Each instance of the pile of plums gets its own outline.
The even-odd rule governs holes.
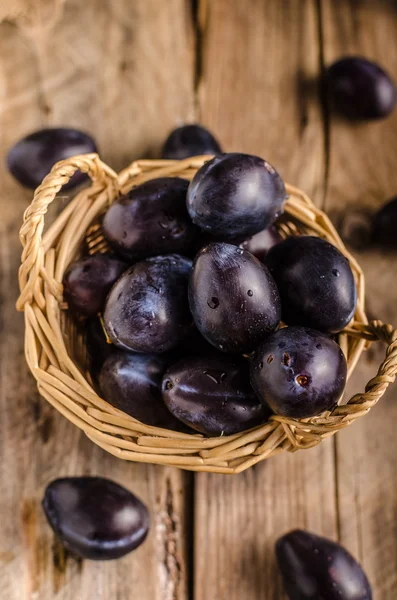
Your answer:
[[[201,167],[191,181],[176,177],[154,179],[135,187],[114,202],[103,216],[102,230],[111,250],[108,254],[85,256],[70,265],[64,277],[64,297],[73,313],[84,316],[93,379],[105,399],[112,405],[148,425],[215,436],[234,434],[266,422],[271,413],[296,418],[307,418],[333,409],[342,395],[346,379],[346,360],[333,336],[348,324],[354,315],[357,298],[355,281],[348,261],[333,245],[316,236],[294,236],[283,241],[273,223],[282,215],[286,192],[284,184],[274,167],[259,157],[234,152],[216,155]]]

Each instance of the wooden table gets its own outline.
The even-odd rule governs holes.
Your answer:
[[[397,4],[384,0],[215,0],[211,2],[179,0],[69,0],[64,3],[38,2],[27,16],[7,18],[0,26],[0,134],[1,172],[0,269],[1,377],[0,460],[0,597],[9,600],[131,600],[278,600],[284,598],[274,559],[274,542],[282,533],[299,526],[339,540],[361,560],[373,585],[375,600],[394,600],[397,596],[397,438],[393,422],[397,415],[396,390],[392,390],[368,416],[312,450],[278,456],[238,476],[194,475],[169,468],[123,463],[99,449],[39,397],[23,357],[23,316],[14,311],[20,250],[17,233],[32,193],[21,188],[6,171],[3,160],[10,145],[23,135],[42,126],[67,125],[85,129],[96,136],[103,158],[117,170],[138,157],[156,157],[167,132],[177,125],[193,120],[202,122],[217,134],[225,149],[260,154],[276,165],[284,179],[304,189],[339,224],[350,210],[374,209],[397,192],[397,112],[384,122],[356,125],[335,119],[317,81],[327,64],[343,54],[354,53],[376,59],[397,78]],[[113,478],[138,494],[150,506],[152,526],[148,541],[134,553],[115,563],[77,561],[63,552],[46,523],[40,504],[45,485],[58,475],[97,474]],[[367,275],[368,312],[386,321],[397,323],[396,258],[364,249],[356,254]],[[384,348],[374,346],[364,355],[349,386],[349,392],[361,390],[381,359]]]

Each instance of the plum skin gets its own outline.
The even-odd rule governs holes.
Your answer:
[[[205,128],[197,124],[189,124],[174,129],[169,135],[165,142],[162,152],[162,159],[168,159],[179,160],[193,156],[209,154],[219,154],[221,151],[221,147],[213,135]]]
[[[153,179],[135,187],[112,204],[107,211],[103,219],[102,228],[104,236],[117,254],[132,262],[153,256],[171,253],[183,253],[189,250],[194,243],[199,231],[191,221],[186,208],[186,197],[189,181],[178,177],[165,177]]]
[[[280,299],[274,280],[265,266],[252,255],[246,251],[233,245],[224,243],[215,243],[203,248],[198,254],[194,262],[189,284],[189,299],[190,307],[196,326],[204,337],[217,348],[225,352],[244,353],[254,350],[264,335],[276,329],[280,320]]]
[[[55,534],[65,547],[81,557],[93,560],[108,560],[120,558],[138,547],[146,538],[149,528],[149,516],[147,508],[140,500],[125,488],[110,480],[99,477],[66,477],[52,481],[46,488],[42,504],[47,519]]]
[[[273,412],[284,417],[299,418],[308,418],[334,408],[342,394],[346,383],[347,371],[346,359],[339,345],[329,337],[312,329],[300,327],[286,327],[268,336],[259,347],[251,364],[251,384],[261,401],[268,405]]]
[[[269,250],[265,262],[274,278],[280,294],[282,307],[282,320],[289,325],[298,325],[310,327],[324,332],[335,333],[345,328],[354,316],[357,302],[357,290],[353,274],[348,259],[334,246],[325,240],[314,236],[293,236],[276,245]]]
[[[209,357],[189,357],[181,360],[169,368],[163,377],[162,390],[165,403],[174,416],[190,427],[208,436],[230,435],[264,423],[270,415],[270,411],[259,402],[249,384],[249,377],[248,366],[241,358],[222,356],[213,356]]]
[[[384,118],[390,114],[394,108],[396,100],[396,90],[395,85],[390,76],[376,63],[362,57],[348,56],[337,61],[328,67],[326,74],[326,81],[329,94],[337,111],[347,117],[356,120],[367,120]]]
[[[64,291],[63,289],[64,298],[73,312],[89,317],[93,317],[102,311],[108,293],[115,282],[128,267],[128,264],[112,256],[100,254],[84,257],[74,262],[70,265],[65,273],[63,280]]]
[[[249,252],[261,261],[264,261],[270,249],[277,244],[284,240],[274,225],[273,225],[262,231],[261,231],[240,243],[239,247]]]
[[[283,205],[287,195],[283,181],[275,169],[266,161],[256,156],[234,153],[220,155],[205,163],[196,173],[188,188],[187,201],[187,208],[193,222],[206,232],[221,239],[242,239],[255,234],[271,225],[283,211]]]
[[[118,347],[135,352],[148,353],[161,353],[175,347],[182,342],[193,326],[188,304],[188,279],[192,264],[190,260],[175,254],[153,257],[132,266],[122,275],[113,287],[107,298],[103,318],[106,331],[111,341]]]
[[[71,128],[46,128],[34,132],[18,141],[9,151],[7,157],[7,165],[12,174],[23,186],[33,189],[39,186],[44,178],[51,170],[54,164],[61,160],[75,155],[96,152],[97,150],[95,142],[87,133]],[[77,171],[63,188],[64,190],[74,188],[89,179],[87,175]]]
[[[365,574],[361,567],[348,551],[340,545],[328,539],[300,530],[295,530],[279,538],[276,544],[276,557],[282,576],[285,590],[290,600],[316,600],[320,598],[324,600],[372,600],[372,594],[371,587]]]
[[[171,360],[164,355],[155,355],[137,354],[115,349],[105,361],[99,375],[99,386],[103,396],[107,402],[116,408],[128,414],[147,425],[168,429],[181,430],[181,423],[169,411],[162,400],[161,387],[162,378]]]

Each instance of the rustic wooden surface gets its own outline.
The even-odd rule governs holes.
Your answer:
[[[0,27],[0,323],[3,341],[0,345],[1,392],[0,447],[0,596],[12,600],[88,600],[94,599],[185,600],[279,600],[285,599],[275,567],[273,548],[275,538],[293,527],[303,527],[340,540],[361,560],[373,584],[374,600],[395,600],[397,593],[397,479],[395,465],[397,446],[394,424],[397,410],[393,388],[370,415],[313,450],[276,457],[238,476],[193,475],[170,469],[124,463],[97,448],[38,397],[23,358],[23,316],[15,314],[16,278],[20,252],[17,231],[31,196],[7,174],[3,161],[8,147],[22,135],[44,125],[74,125],[95,134],[104,159],[117,170],[135,158],[156,156],[168,130],[188,120],[200,120],[217,134],[226,149],[258,153],[273,162],[286,180],[303,188],[341,224],[351,210],[373,209],[397,191],[396,153],[397,112],[385,122],[354,126],[333,117],[317,83],[325,64],[346,53],[362,54],[378,60],[397,77],[397,7],[393,1],[351,0],[215,0],[211,2],[179,0],[66,1],[61,15],[62,2],[38,1],[26,16],[21,16],[22,0]],[[135,491],[150,507],[153,527],[147,542],[134,553],[112,564],[78,561],[63,553],[42,516],[40,502],[45,485],[55,476],[80,473],[109,476]],[[363,249],[356,254],[367,275],[369,314],[397,324],[395,273],[395,257]],[[349,385],[350,391],[360,390],[376,368],[383,349],[373,346],[362,360]]]

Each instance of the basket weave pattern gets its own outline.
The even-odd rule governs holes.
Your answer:
[[[387,344],[386,356],[374,378],[366,385],[365,392],[356,395],[348,401],[343,399],[333,411],[310,419],[296,420],[273,415],[269,422],[250,431],[222,437],[206,438],[199,434],[189,435],[145,425],[113,407],[98,396],[85,369],[86,361],[83,333],[71,318],[63,302],[62,278],[68,266],[80,253],[89,229],[88,244],[91,252],[105,250],[97,222],[99,217],[114,200],[134,186],[157,177],[180,176],[190,180],[209,156],[200,156],[181,161],[145,160],[135,162],[117,175],[93,153],[67,159],[56,164],[36,191],[32,203],[25,212],[20,238],[23,246],[22,261],[19,273],[20,295],[16,307],[25,314],[25,353],[27,362],[42,396],[100,447],[120,458],[132,461],[170,465],[195,471],[238,473],[277,453],[313,447],[370,410],[378,401],[397,374],[397,331],[379,321],[368,323],[364,309],[364,277],[355,259],[349,254],[327,216],[314,206],[306,194],[290,185],[286,185],[289,196],[279,228],[283,235],[307,234],[320,236],[333,244],[349,259],[357,283],[358,303],[354,319],[345,330],[338,335],[338,341],[347,359],[349,377],[368,341],[380,340]],[[88,173],[93,185],[78,193],[44,234],[44,218],[49,205],[76,170]]]

